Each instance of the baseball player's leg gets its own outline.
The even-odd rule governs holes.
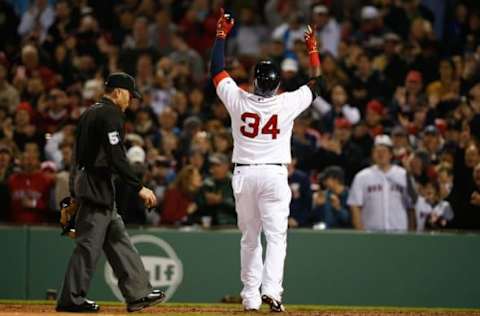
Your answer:
[[[81,203],[77,214],[76,223],[76,247],[70,259],[65,276],[61,292],[56,306],[63,306],[80,305],[84,303],[92,276],[96,269],[96,265],[101,254],[104,240],[108,225],[111,220],[111,210],[99,209],[85,203]]]
[[[262,190],[259,201],[259,205],[263,228],[267,243],[262,282],[262,294],[268,295],[281,302],[281,296],[283,292],[282,284],[283,280],[284,262],[286,254],[289,207],[291,196],[291,192],[288,183],[288,178],[287,171],[284,167],[279,173],[279,169],[272,172],[265,172],[263,177]]]
[[[261,284],[263,265],[262,261],[261,230],[261,221],[256,203],[255,188],[255,178],[244,174],[237,174],[233,177],[232,183],[235,195],[238,226],[242,234],[241,243],[241,280],[244,286],[241,292],[244,307],[247,309],[258,309],[261,305],[261,298],[259,290]]]
[[[114,211],[113,218],[108,228],[106,237],[103,246],[104,251],[108,261],[112,267],[114,273],[118,280],[118,285],[121,292],[127,302],[132,302],[144,297],[152,291],[152,287],[149,281],[147,273],[142,262],[139,254],[132,244],[126,231],[124,223],[121,217]]]

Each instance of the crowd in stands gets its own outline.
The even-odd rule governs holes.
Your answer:
[[[251,90],[251,68],[259,59],[270,59],[278,65],[282,78],[279,93],[296,89],[307,81],[309,59],[302,39],[307,23],[315,25],[319,44],[325,90],[295,122],[292,141],[293,161],[288,167],[292,196],[289,227],[348,228],[384,230],[407,229],[407,221],[388,223],[413,213],[416,230],[452,228],[473,230],[480,229],[480,6],[477,1],[363,0],[264,0],[260,1],[196,0],[58,0],[0,1],[0,157],[0,221],[21,224],[54,223],[58,220],[59,201],[69,194],[68,185],[76,123],[82,113],[102,95],[104,80],[109,73],[123,71],[133,75],[144,97],[140,102],[134,101],[125,113],[127,157],[135,171],[156,194],[159,204],[155,210],[146,210],[133,189],[117,181],[117,206],[127,224],[180,226],[184,225],[223,226],[236,224],[235,202],[230,183],[232,165],[230,159],[233,144],[228,113],[216,94],[207,69],[221,7],[232,13],[236,23],[227,43],[227,71],[244,90]],[[368,199],[387,190],[402,195],[402,206],[389,207]],[[361,175],[369,168],[379,169],[379,184],[365,185]],[[395,170],[406,176],[398,181],[388,175]]]

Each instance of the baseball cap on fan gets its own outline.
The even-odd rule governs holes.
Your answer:
[[[127,151],[126,155],[128,160],[131,164],[140,163],[144,163],[145,161],[146,156],[145,152],[142,147],[138,146],[133,146]]]
[[[364,6],[361,10],[361,19],[364,20],[370,20],[378,18],[380,14],[377,8],[373,6]]]
[[[375,137],[374,144],[376,146],[383,146],[387,147],[391,149],[393,146],[393,144],[391,139],[388,135],[382,134],[384,135],[379,135]]]
[[[114,73],[110,74],[105,82],[105,86],[109,88],[120,88],[128,90],[132,95],[134,98],[138,99],[142,99],[142,96],[135,84],[135,79],[131,76],[126,73],[122,72],[117,72],[119,73]]]

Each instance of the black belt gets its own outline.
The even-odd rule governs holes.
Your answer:
[[[235,167],[252,166],[267,165],[282,166],[285,164],[277,163],[264,163],[252,164],[248,164],[234,163]]]

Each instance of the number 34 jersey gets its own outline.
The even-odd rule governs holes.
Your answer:
[[[278,163],[286,164],[291,162],[291,137],[294,119],[308,107],[312,102],[313,95],[309,87],[305,84],[295,91],[283,93],[267,98],[249,93],[239,88],[235,82],[224,70],[215,76],[214,81],[217,94],[230,114],[234,144],[232,162],[244,164]]]

